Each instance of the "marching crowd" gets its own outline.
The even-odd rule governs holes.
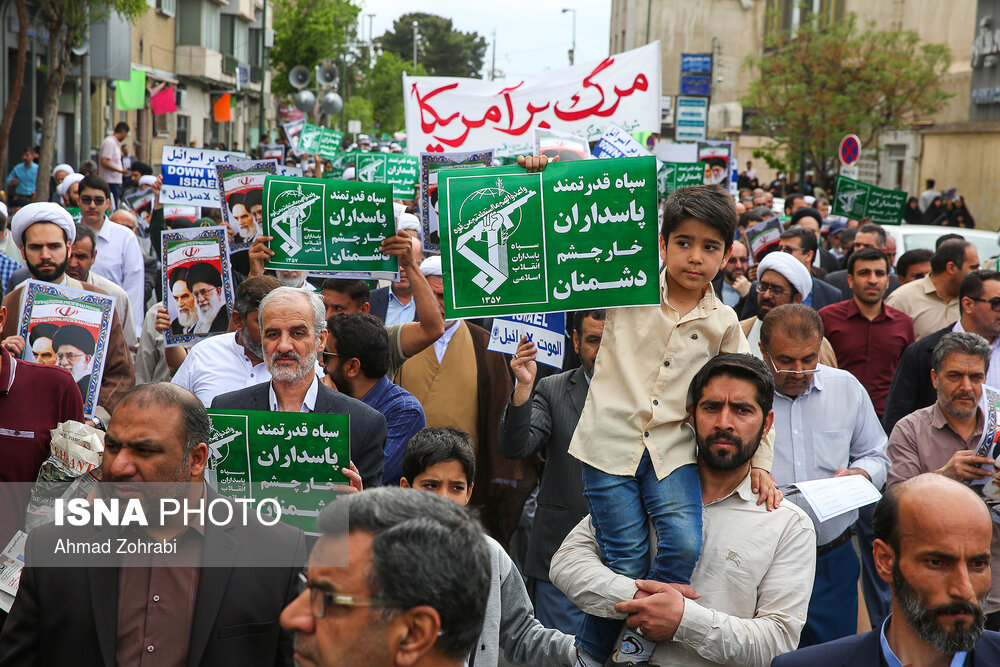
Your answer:
[[[749,189],[735,198],[717,184],[678,189],[661,204],[659,305],[577,312],[567,317],[570,353],[561,372],[538,365],[536,344],[524,338],[513,357],[488,350],[490,322],[445,319],[446,290],[440,257],[424,254],[418,224],[403,224],[380,248],[399,259],[400,279],[381,287],[346,277],[313,283],[304,273],[266,270],[269,236],[233,256],[234,298],[226,332],[188,347],[164,347],[163,331],[221,317],[218,281],[186,273],[159,294],[159,233],[170,225],[155,199],[148,221],[119,205],[129,188],[160,191],[161,183],[144,164],[123,168],[121,146],[129,127],[119,124],[85,175],[61,164],[53,174],[56,202],[31,202],[37,170],[16,168],[0,216],[0,275],[6,296],[0,309],[0,481],[31,483],[49,452],[49,430],[67,420],[85,421],[80,388],[95,342],[59,332],[18,336],[25,279],[32,279],[118,297],[92,426],[107,430],[101,477],[114,482],[203,482],[210,428],[206,408],[349,414],[351,463],[343,494],[320,514],[315,544],[287,526],[173,531],[193,554],[232,553],[230,567],[154,568],[140,562],[86,571],[31,567],[31,555],[54,539],[47,526],[30,532],[20,589],[0,634],[0,665],[497,665],[501,661],[532,665],[1000,665],[1000,579],[990,579],[998,532],[982,496],[994,490],[992,460],[976,448],[997,429],[983,394],[1000,385],[1000,272],[980,270],[977,249],[959,234],[941,235],[935,248],[901,253],[879,225],[830,218],[828,202],[793,194],[785,198],[786,225],[778,243],[752,257],[740,231],[773,215],[771,193]],[[859,475],[884,492],[881,502],[822,521],[792,484]],[[0,542],[22,527],[26,500],[0,486]],[[260,569],[239,567],[240,552],[269,549],[309,566]],[[347,546],[349,565],[329,567],[320,555]],[[859,588],[872,632],[859,633]],[[519,159],[529,172],[545,168],[545,157]],[[163,304],[172,299],[179,317],[171,321]],[[20,360],[27,346],[38,363]]]

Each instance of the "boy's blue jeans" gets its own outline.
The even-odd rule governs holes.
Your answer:
[[[682,466],[663,479],[658,481],[647,450],[643,455],[634,476],[611,475],[582,463],[584,489],[598,543],[606,565],[616,573],[635,579],[649,579],[667,583],[690,584],[690,579],[702,549],[702,498],[697,466],[693,464]],[[587,614],[577,637],[577,647],[591,657],[603,662],[611,655],[622,626],[621,620],[598,617]],[[655,559],[650,569],[650,521],[656,534],[657,548]]]

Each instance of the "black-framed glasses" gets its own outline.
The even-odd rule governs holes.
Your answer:
[[[976,302],[988,303],[991,309],[995,312],[1000,312],[1000,297],[995,297],[991,299],[985,299],[972,297],[968,297],[972,300]]]
[[[324,358],[336,357],[339,358],[347,358],[343,355],[341,355],[337,353],[327,352],[329,351],[324,350],[323,352]]]
[[[310,609],[314,617],[320,619],[324,618],[329,607],[385,607],[389,606],[372,597],[334,593],[311,585],[305,573],[300,572],[298,576],[298,583],[299,595],[308,589],[310,600]]]
[[[757,293],[762,294],[769,292],[773,298],[780,298],[788,292],[782,287],[763,282],[757,282]]]
[[[104,205],[106,201],[106,197],[92,197],[83,195],[79,197],[80,201],[85,205],[91,205],[91,204],[99,206]]]
[[[803,250],[797,247],[788,245],[779,246],[779,251],[787,254],[791,254],[795,255],[803,252]]]

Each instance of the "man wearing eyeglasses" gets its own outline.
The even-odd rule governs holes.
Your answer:
[[[475,651],[484,622],[489,595],[491,560],[481,529],[464,508],[435,494],[399,488],[378,488],[341,497],[322,511],[317,522],[322,535],[311,553],[300,594],[281,612],[281,626],[294,634],[294,658],[297,665],[319,667],[363,666],[368,667],[463,667]],[[335,568],[336,560],[350,553],[348,566]]]
[[[81,222],[97,232],[97,255],[91,270],[122,287],[129,296],[136,335],[140,336],[145,309],[144,286],[144,261],[137,237],[128,228],[109,221],[107,214],[111,207],[111,198],[109,184],[95,174],[84,178],[79,185]]]
[[[753,355],[762,358],[759,348],[761,324],[765,316],[776,307],[792,303],[800,303],[803,299],[803,292],[808,295],[811,291],[812,284],[808,270],[799,262],[786,253],[772,252],[758,263],[758,280],[754,285],[759,300],[758,315],[740,321],[740,325],[747,338]],[[832,348],[827,340],[823,337],[820,350],[820,362],[833,367],[837,366],[836,358]]]
[[[748,252],[745,245],[739,241],[734,241],[730,258],[712,281],[714,291],[725,304],[740,313],[747,297],[751,290],[752,284],[746,275],[748,267]]]
[[[969,333],[956,332],[945,334],[934,349],[931,377],[937,396],[935,403],[905,416],[897,423],[890,436],[888,452],[891,462],[887,485],[891,486],[926,472],[935,472],[964,483],[979,481],[988,483],[995,472],[992,458],[976,455],[976,449],[982,437],[985,421],[984,412],[980,405],[987,368],[991,357],[991,347],[983,337]],[[986,628],[992,630],[1000,629],[1000,576],[995,575],[984,605],[986,615]],[[1000,567],[1000,526],[993,523],[992,568]]]
[[[864,475],[879,489],[884,484],[889,464],[886,449],[887,440],[867,392],[854,376],[846,371],[819,364],[819,352],[824,330],[821,318],[814,310],[798,303],[776,307],[764,318],[759,345],[765,362],[774,377],[775,385],[774,415],[775,455],[772,474],[779,485],[849,475]],[[807,512],[816,526],[818,547],[815,578],[805,627],[802,632],[800,646],[809,646],[853,634],[857,631],[857,587],[860,565],[850,540],[850,528],[859,515],[856,510],[820,522],[801,494],[786,497]]]
[[[896,368],[890,388],[883,418],[883,423],[887,433],[891,433],[897,422],[907,415],[934,404],[937,399],[937,393],[929,380],[931,376],[933,351],[945,335],[952,332],[964,332],[975,333],[986,340],[992,352],[987,368],[985,382],[988,386],[1000,388],[1000,299],[1000,272],[980,270],[970,272],[962,281],[959,296],[961,317],[955,324],[947,326],[917,341],[905,349]]]

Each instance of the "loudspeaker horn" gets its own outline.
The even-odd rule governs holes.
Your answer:
[[[288,79],[289,84],[294,88],[298,90],[302,90],[309,85],[311,79],[311,75],[307,67],[300,65],[295,67],[289,72]]]
[[[333,65],[325,65],[317,68],[317,80],[320,85],[325,87],[335,85],[338,78],[338,69]]]
[[[79,43],[70,48],[73,55],[78,56],[82,56],[86,54],[89,50],[90,46],[89,37],[84,37]]]

